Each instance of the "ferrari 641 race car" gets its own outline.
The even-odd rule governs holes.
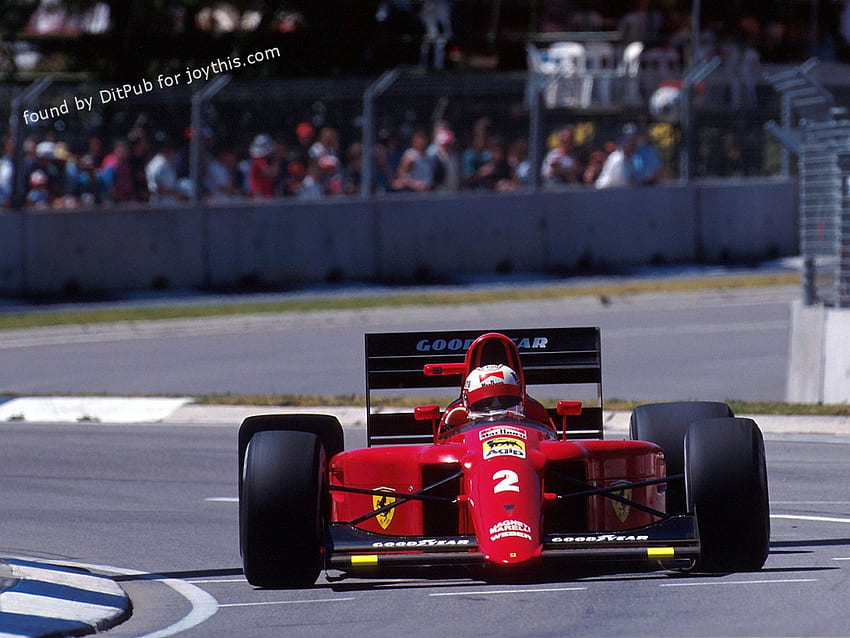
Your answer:
[[[767,559],[769,536],[768,490],[762,434],[753,420],[735,417],[726,403],[683,402],[640,405],[632,412],[629,440],[603,439],[600,333],[597,327],[488,331],[366,334],[367,448],[344,450],[343,431],[336,417],[318,414],[259,415],[246,418],[239,431],[239,512],[240,546],[246,580],[258,587],[299,587],[313,585],[322,570],[334,571],[334,577],[397,573],[397,568],[459,567],[471,569],[479,578],[499,578],[581,561],[612,561],[703,572],[758,571]],[[379,404],[380,397],[416,392],[446,392],[453,389],[445,404],[402,409]],[[546,386],[570,394],[548,407],[531,397],[528,388]]]

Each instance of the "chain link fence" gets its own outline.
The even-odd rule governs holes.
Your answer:
[[[539,103],[537,110],[529,101],[530,73],[439,73],[400,69],[388,87],[375,94],[375,78],[275,79],[243,79],[236,77],[200,104],[193,97],[206,81],[160,88],[156,77],[140,79],[128,92],[121,86],[51,82],[34,100],[20,106],[29,110],[28,120],[12,112],[10,106],[28,87],[0,83],[0,116],[28,138],[42,139],[49,136],[64,141],[75,155],[84,152],[89,139],[96,136],[108,145],[139,125],[149,132],[152,140],[166,135],[188,146],[194,115],[211,134],[213,146],[228,148],[244,157],[253,136],[264,132],[293,146],[297,124],[307,120],[317,129],[330,125],[338,130],[341,143],[340,158],[347,163],[347,149],[366,144],[365,137],[404,149],[415,127],[429,128],[442,119],[454,129],[458,153],[469,145],[475,126],[482,120],[510,146],[514,141],[526,144],[536,173],[542,156],[557,130],[567,124],[574,127],[576,152],[581,162],[615,143],[625,122],[644,124],[649,137],[660,153],[669,179],[682,178],[683,129],[674,94],[668,113],[651,104],[660,85],[681,83],[682,76],[643,76],[636,87],[631,76],[604,72],[595,78],[585,103]],[[694,87],[689,178],[737,178],[794,174],[797,166],[783,162],[783,145],[764,128],[766,123],[783,115],[781,96],[764,76],[737,78],[722,66]],[[374,183],[357,191],[357,195],[380,196]]]
[[[799,230],[800,252],[803,259],[803,300],[806,305],[821,304],[832,307],[850,307],[850,120],[846,119],[847,109],[835,105],[841,102],[814,77],[815,60],[811,60],[799,66],[770,75],[766,78],[781,96],[781,126],[771,122],[767,127],[797,158],[799,185]]]

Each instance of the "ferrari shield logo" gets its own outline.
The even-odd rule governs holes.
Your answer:
[[[387,495],[377,494],[373,494],[372,499],[373,511],[378,510],[386,506],[393,504],[398,499]],[[388,528],[394,516],[395,508],[393,507],[375,515],[376,520],[382,529]],[[386,487],[377,487],[374,491],[393,492],[393,489]]]
[[[631,507],[629,504],[616,500],[611,499],[611,503],[616,516],[620,522],[625,522],[630,512]],[[623,498],[631,500],[632,496],[632,488],[626,488],[618,491],[612,492],[613,495]],[[624,486],[628,484],[627,482],[623,482]]]

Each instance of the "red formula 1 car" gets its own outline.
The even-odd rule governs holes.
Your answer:
[[[394,568],[453,566],[473,568],[480,577],[505,577],[539,567],[584,561],[632,561],[667,568],[716,572],[760,570],[768,553],[769,531],[767,479],[762,435],[753,420],[734,417],[726,403],[688,402],[642,405],[632,412],[630,440],[602,440],[601,340],[597,327],[491,331],[366,334],[367,448],[344,450],[342,429],[336,417],[324,415],[268,415],[247,417],[239,431],[240,544],[245,575],[251,584],[262,587],[296,587],[312,585],[323,569],[353,575],[384,575]],[[445,408],[424,404],[408,412],[379,405],[379,397],[403,392],[442,392],[454,388]],[[556,386],[570,398],[547,408],[530,396],[528,387]]]

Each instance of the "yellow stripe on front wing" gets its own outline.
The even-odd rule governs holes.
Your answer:
[[[352,566],[357,565],[378,565],[378,555],[354,555],[350,557]]]

